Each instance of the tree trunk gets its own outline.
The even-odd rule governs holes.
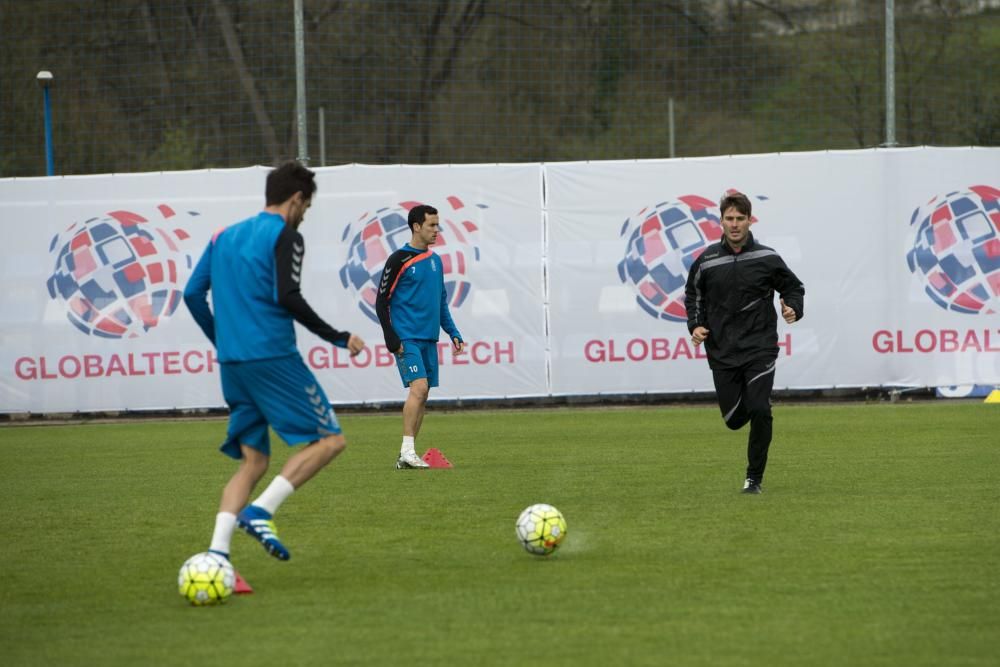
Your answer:
[[[246,66],[243,54],[229,10],[221,0],[211,0],[223,35],[226,46],[242,87],[247,95],[272,164],[277,163],[281,156],[281,150],[273,126],[261,97],[256,88],[255,79]]]

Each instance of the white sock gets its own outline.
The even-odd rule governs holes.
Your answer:
[[[268,512],[273,516],[281,505],[295,490],[292,484],[282,476],[276,476],[265,490],[252,504],[263,509]]]
[[[236,515],[226,512],[219,512],[216,517],[215,527],[211,543],[209,549],[213,551],[218,551],[228,555],[230,552],[231,539],[236,525]]]
[[[403,436],[400,454],[405,455],[409,453],[415,455],[415,438],[412,436]]]

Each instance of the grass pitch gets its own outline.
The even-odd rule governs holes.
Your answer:
[[[7,665],[417,665],[994,665],[1000,648],[1000,406],[965,403],[920,403],[901,405],[778,406],[764,495],[741,495],[747,431],[728,432],[715,408],[603,409],[429,413],[417,449],[438,446],[455,465],[452,470],[395,471],[400,416],[343,415],[348,451],[286,503],[276,518],[293,560],[279,563],[243,534],[234,535],[232,560],[256,591],[213,608],[190,608],[176,592],[176,571],[188,555],[207,549],[219,495],[234,466],[215,450],[225,431],[224,421],[0,427],[0,498],[4,512],[0,589],[0,663]],[[568,518],[569,536],[555,556],[540,559],[520,550],[513,525],[520,510],[535,502],[553,503]],[[275,441],[271,479],[289,450]]]

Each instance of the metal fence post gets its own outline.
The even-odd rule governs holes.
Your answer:
[[[675,146],[675,129],[674,106],[674,98],[670,97],[668,100],[668,126],[669,148],[669,157],[672,158],[676,157]]]
[[[325,118],[325,109],[321,105],[318,109],[319,148],[320,154],[320,166],[326,166]]]
[[[885,125],[885,132],[884,145],[889,147],[896,146],[895,92],[894,39],[894,0],[885,0]]]
[[[304,164],[308,164],[309,160],[308,154],[307,131],[305,73],[304,36],[303,5],[302,0],[294,0],[295,50],[296,84],[296,101],[298,144],[298,160]]]

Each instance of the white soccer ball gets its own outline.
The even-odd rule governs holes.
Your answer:
[[[518,539],[525,550],[534,555],[547,556],[556,550],[565,538],[567,531],[567,522],[559,510],[548,504],[534,504],[525,509],[518,518],[516,524],[516,532]]]
[[[233,592],[236,575],[233,566],[225,557],[209,552],[204,552],[192,556],[181,566],[178,577],[179,593],[193,605],[197,606],[218,604],[225,601]]]

